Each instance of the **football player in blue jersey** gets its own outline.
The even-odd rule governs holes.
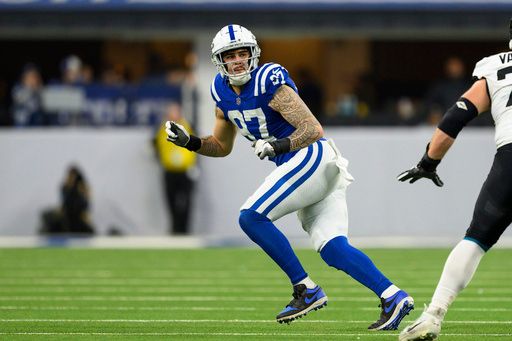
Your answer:
[[[288,323],[326,305],[327,297],[323,290],[308,276],[285,236],[274,226],[274,221],[292,212],[297,212],[303,228],[310,236],[314,246],[327,264],[346,273],[373,291],[381,300],[381,317],[368,328],[372,330],[394,330],[414,306],[413,299],[384,276],[364,253],[350,245],[347,239],[348,221],[345,193],[347,186],[354,180],[347,169],[348,161],[341,156],[333,141],[324,138],[322,127],[298,94],[298,90],[285,68],[278,64],[270,63],[259,66],[260,49],[254,36],[250,31],[239,25],[227,25],[218,32],[212,41],[212,60],[219,72],[211,84],[211,93],[216,105],[215,113],[216,118],[212,136],[198,138],[190,134],[180,125],[171,121],[165,123],[169,141],[205,156],[222,157],[231,153],[237,129],[252,143],[255,154],[261,159],[267,158],[278,166],[241,207],[239,221],[242,230],[271,257],[288,276],[293,286],[293,299],[276,317],[278,322]]]

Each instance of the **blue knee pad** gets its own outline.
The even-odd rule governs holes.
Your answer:
[[[253,210],[245,209],[240,211],[239,219],[239,223],[243,231],[249,236],[253,233],[254,225],[259,223],[263,223],[272,222],[267,217]]]

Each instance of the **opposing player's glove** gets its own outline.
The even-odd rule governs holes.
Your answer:
[[[398,180],[403,182],[409,180],[409,183],[413,183],[422,178],[426,178],[432,180],[435,185],[441,188],[444,184],[438,175],[436,169],[441,160],[435,160],[430,158],[426,152],[423,156],[419,163],[414,167],[410,169],[399,174],[397,177]],[[428,151],[428,145],[427,148]]]
[[[277,154],[276,153],[272,145],[268,142],[264,140],[258,140],[254,142],[253,143],[252,147],[253,146],[255,154],[262,160],[266,157],[273,157]]]
[[[196,151],[200,148],[202,143],[200,138],[189,134],[185,128],[181,125],[173,121],[166,121],[166,128],[167,140],[177,145],[185,148],[191,151]]]

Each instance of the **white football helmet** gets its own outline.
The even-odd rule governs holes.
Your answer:
[[[258,66],[259,59],[261,51],[257,43],[255,36],[246,28],[240,25],[231,24],[224,27],[217,33],[212,42],[211,47],[212,54],[211,57],[213,63],[221,74],[229,78],[230,83],[236,86],[240,86],[248,82],[251,78],[250,72]],[[232,74],[228,73],[227,66],[222,57],[222,53],[231,50],[241,48],[248,48],[251,56],[248,61],[248,69],[244,72],[236,74]]]

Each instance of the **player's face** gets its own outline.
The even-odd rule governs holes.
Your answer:
[[[249,64],[250,52],[247,48],[242,48],[228,51],[224,53],[222,57],[225,64],[226,62],[226,67],[229,74],[238,74],[242,73],[247,72],[249,68]]]

